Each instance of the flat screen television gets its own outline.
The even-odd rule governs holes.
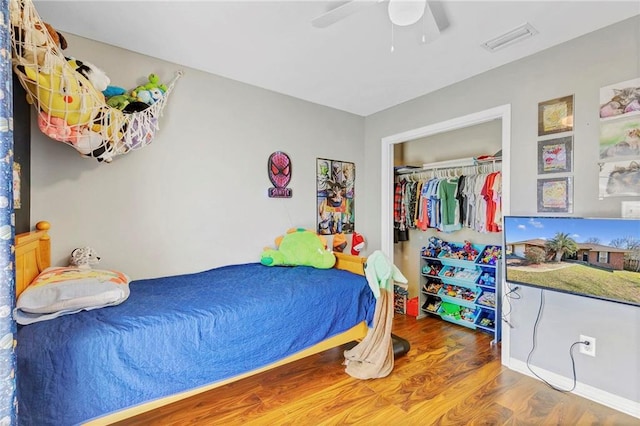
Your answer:
[[[504,241],[506,278],[508,282],[627,304],[640,306],[640,219],[519,216],[505,216],[503,234]]]

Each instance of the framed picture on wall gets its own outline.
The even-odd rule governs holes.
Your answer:
[[[573,131],[574,105],[573,95],[571,95],[538,103],[538,136],[542,136],[569,131]]]
[[[624,116],[618,119],[603,121],[600,126],[600,139],[599,143],[600,157],[603,161],[612,161],[615,159],[633,159],[640,160],[640,114],[633,116]]]
[[[568,137],[557,138],[540,141],[538,143],[538,174],[558,173],[572,172],[572,146],[573,136],[566,136]]]
[[[640,78],[636,78],[600,88],[600,119],[608,119],[623,115],[636,115],[640,114]]]
[[[316,169],[317,193],[317,232],[322,235],[331,235],[339,233],[351,233],[355,230],[354,211],[355,164],[350,162],[317,158]]]
[[[599,183],[599,194],[600,198],[613,197],[635,197],[640,196],[640,161],[629,160],[623,161],[606,162],[600,164]]]
[[[538,179],[537,184],[537,196],[538,212],[555,212],[572,213],[573,208],[572,181],[571,177],[562,177],[560,178],[552,178]]]

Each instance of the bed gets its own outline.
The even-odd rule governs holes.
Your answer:
[[[116,306],[86,311],[24,326],[18,326],[16,351],[18,363],[18,418],[20,424],[108,424],[284,364],[364,337],[375,311],[375,299],[363,275],[364,258],[336,253],[336,265],[330,269],[318,269],[305,266],[285,267],[270,267],[255,263],[225,266],[197,273],[131,281],[129,299]],[[16,235],[16,295],[21,294],[41,271],[50,265],[49,223],[39,221],[34,232]]]

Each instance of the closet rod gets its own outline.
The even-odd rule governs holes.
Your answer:
[[[474,159],[473,163],[456,165],[442,166],[435,166],[437,163],[430,163],[434,165],[424,164],[422,168],[417,168],[406,170],[398,170],[396,173],[397,176],[413,175],[441,171],[458,171],[465,172],[465,171],[473,168],[476,173],[480,173],[481,168],[485,168],[490,165],[492,171],[497,171],[496,166],[501,164],[502,158],[494,157],[496,158],[478,159]],[[487,169],[482,171],[487,172]]]

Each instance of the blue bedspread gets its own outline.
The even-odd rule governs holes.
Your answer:
[[[271,363],[348,329],[365,319],[370,324],[373,318],[375,300],[364,277],[337,269],[323,270],[307,267],[267,267],[257,263],[222,267],[194,274],[134,281],[130,285],[130,298],[121,305],[79,313],[21,327],[17,336],[19,423],[26,425],[66,425],[73,424],[144,402],[218,381]]]

